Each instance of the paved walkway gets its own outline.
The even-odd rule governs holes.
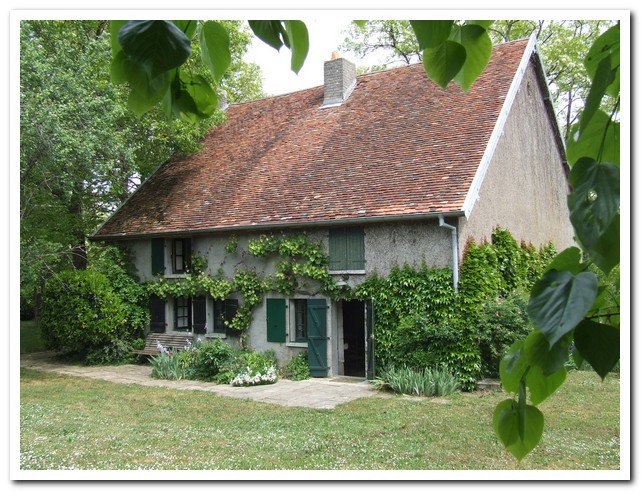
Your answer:
[[[377,390],[370,384],[362,379],[345,377],[331,378],[314,378],[302,381],[293,381],[280,379],[274,384],[246,387],[236,387],[207,382],[188,380],[173,381],[169,380],[160,380],[151,378],[151,368],[147,365],[91,366],[70,365],[62,363],[55,359],[55,354],[48,352],[21,354],[21,367],[39,370],[44,370],[66,375],[77,376],[103,380],[115,383],[130,384],[186,390],[196,390],[212,392],[222,396],[245,399],[282,405],[323,409],[331,409],[340,404],[364,397],[383,397],[387,395]]]

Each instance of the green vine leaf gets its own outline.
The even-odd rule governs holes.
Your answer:
[[[201,57],[204,64],[208,67],[214,78],[215,82],[219,83],[231,63],[230,41],[228,32],[219,22],[213,21],[207,21],[202,26],[200,33]]]
[[[530,391],[531,400],[533,404],[538,404],[542,402],[552,394],[562,385],[565,380],[567,373],[566,369],[563,367],[552,374],[546,375],[540,366],[532,366],[528,372],[526,378],[526,384]]]
[[[438,47],[449,38],[452,26],[454,22],[453,20],[411,20],[410,24],[417,38],[419,49],[423,50],[427,48],[436,48]]]
[[[130,59],[139,64],[147,70],[151,78],[156,77],[164,72],[180,66],[186,61],[191,51],[191,44],[190,40],[183,31],[170,21],[158,20],[149,20],[147,21],[128,21],[120,30],[118,36],[119,44]]]
[[[459,43],[451,40],[447,40],[435,48],[426,48],[423,52],[422,62],[428,76],[436,83],[440,86],[445,89],[458,73],[465,63],[467,54],[465,48]]]
[[[598,290],[598,280],[592,272],[583,272],[575,275],[568,271],[549,270],[533,287],[528,305],[528,312],[532,321],[545,336],[548,342],[552,346],[564,336],[574,329],[590,310],[597,296]]]
[[[542,436],[544,425],[544,417],[540,410],[533,406],[527,404],[524,408],[524,411],[519,411],[518,403],[511,399],[507,399],[498,404],[493,415],[493,425],[495,432],[505,447],[516,459],[520,461],[537,446]]]
[[[581,158],[575,163],[568,177],[573,190],[568,197],[568,205],[570,209],[570,218],[578,238],[594,262],[607,274],[620,262],[619,214],[620,198],[620,175],[619,168],[611,164],[598,162],[591,158]]]
[[[493,45],[491,39],[486,31],[482,26],[474,24],[466,24],[459,29],[457,34],[456,39],[465,49],[466,55],[465,62],[454,78],[455,82],[467,93],[473,83],[483,71],[487,65],[491,56]]]
[[[525,343],[524,340],[519,340],[512,345],[505,356],[501,360],[499,368],[500,379],[503,387],[507,392],[516,393],[519,391],[522,378],[524,377],[529,367],[528,361],[523,351]]]
[[[618,361],[620,356],[620,329],[606,324],[599,323],[586,319],[579,324],[575,330],[574,337],[575,346],[583,359],[587,360],[602,379],[612,370]]]

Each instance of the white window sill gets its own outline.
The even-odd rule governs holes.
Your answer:
[[[366,270],[332,270],[328,272],[331,275],[362,275],[366,274]]]
[[[303,348],[308,348],[308,343],[306,342],[286,342],[286,346],[288,347]]]

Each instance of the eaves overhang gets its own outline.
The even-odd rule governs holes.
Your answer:
[[[361,217],[338,219],[307,221],[290,221],[281,223],[275,222],[230,226],[214,227],[202,229],[190,229],[140,233],[104,235],[97,236],[93,234],[87,238],[92,241],[120,241],[142,239],[148,239],[158,237],[196,236],[201,235],[221,234],[239,232],[246,232],[303,228],[320,228],[342,226],[351,226],[381,223],[429,220],[433,219],[438,220],[439,216],[454,218],[459,218],[465,216],[463,209],[453,211],[440,211],[400,215],[378,216]]]

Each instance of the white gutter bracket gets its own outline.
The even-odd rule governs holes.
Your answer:
[[[458,258],[458,246],[457,227],[450,225],[445,222],[444,215],[440,214],[438,215],[439,221],[439,226],[443,228],[447,229],[451,231],[452,250],[452,266],[453,282],[454,290],[458,292],[459,271]]]

